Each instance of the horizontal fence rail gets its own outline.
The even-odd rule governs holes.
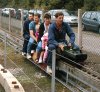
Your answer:
[[[52,77],[53,79],[52,79],[53,81],[52,81],[53,87],[51,88],[52,89],[52,92],[55,92],[53,90],[55,90],[55,88],[53,88],[55,84],[54,80],[55,81],[55,79],[61,83],[62,84],[66,87],[71,90],[70,91],[72,91],[72,92],[99,92],[100,91],[100,74],[98,72],[94,71],[91,68],[88,68],[83,66],[83,69],[78,69],[78,68],[76,68],[70,65],[65,63],[65,62],[60,62],[58,63],[59,64],[59,68],[57,67],[56,68],[58,68],[59,69],[59,71],[63,71],[64,72],[64,75],[61,76],[65,79],[65,81],[63,81],[60,79],[56,77],[55,77],[55,72],[53,72],[53,77]],[[10,14],[9,17],[5,17],[5,16],[3,16],[0,14],[0,40],[2,40],[4,44],[5,43],[5,46],[6,46],[6,44],[9,45],[11,48],[13,48],[15,51],[21,53],[21,50],[23,45],[22,29],[23,30],[23,27],[22,26],[23,26],[23,23],[24,21],[23,21],[23,14],[22,15],[23,11],[21,13],[22,16],[21,16],[21,20],[18,20],[14,18],[11,18]],[[84,32],[84,34],[82,36],[83,37],[83,42],[81,42],[82,40],[82,37],[81,40],[79,40],[80,43],[79,44],[81,44],[80,46],[83,50],[89,53],[89,57],[88,58],[89,59],[88,62],[91,62],[93,57],[96,55],[98,56],[100,55],[99,49],[100,50],[98,46],[95,47],[98,47],[98,48],[96,48],[96,50],[90,48],[94,48],[95,46],[94,44],[93,45],[90,43],[89,39],[91,39],[93,37],[95,38],[95,40],[98,40],[98,43],[100,39],[99,39],[100,38],[99,35],[96,34],[88,33],[88,32]],[[76,40],[78,40],[77,35],[78,35],[77,30],[74,31],[76,32]],[[94,38],[92,43],[95,43]],[[54,66],[53,70],[55,71],[55,69],[54,68],[56,67]],[[91,46],[94,46],[94,47],[90,47],[90,44],[91,44]],[[40,66],[37,65],[39,68],[41,68]],[[92,55],[90,55],[90,52],[93,52],[91,53]],[[5,56],[5,61],[6,61],[6,56]],[[55,57],[52,59],[55,60]],[[34,62],[32,60],[29,61]],[[89,46],[85,45],[88,44]],[[5,66],[6,66],[6,63],[5,63]],[[83,33],[82,31],[81,34]],[[80,15],[79,17],[81,17]],[[93,35],[92,37],[91,35]],[[86,40],[84,40],[85,38]],[[82,46],[82,44],[84,45]],[[56,55],[57,53],[55,53]],[[97,52],[98,54],[96,54]],[[81,28],[78,28],[81,29]],[[79,36],[78,37],[80,38]],[[98,51],[98,52],[95,51]],[[73,62],[73,61],[70,61]],[[4,39],[4,38],[6,38]],[[83,47],[85,47],[83,48]],[[95,53],[95,55],[94,54]],[[44,71],[46,71],[44,70]],[[98,71],[100,71],[98,70]],[[71,13],[71,12],[70,12]],[[77,14],[76,14],[77,15]],[[82,26],[82,25],[81,25]],[[90,38],[89,37],[90,37]],[[6,43],[5,42],[6,42]],[[77,42],[76,42],[77,43]],[[98,44],[97,44],[98,45]],[[6,47],[5,47],[6,48]],[[5,52],[6,53],[6,52]],[[96,52],[96,53],[95,52]],[[59,55],[58,55],[59,56]],[[96,57],[95,57],[96,58]],[[35,64],[35,63],[34,63]],[[100,64],[100,63],[99,64]],[[42,91],[41,92],[42,92]]]

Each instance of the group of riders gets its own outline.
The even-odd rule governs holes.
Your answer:
[[[28,18],[24,23],[23,28],[23,34],[24,40],[22,52],[22,55],[26,55],[27,59],[28,59],[32,58],[32,54],[33,56],[35,51],[36,58],[35,56],[35,62],[38,63],[46,63],[47,65],[46,71],[49,73],[52,73],[52,52],[55,48],[56,51],[59,47],[60,48],[62,52],[63,51],[65,46],[67,45],[67,46],[75,48],[78,48],[78,46],[74,44],[75,40],[75,34],[71,28],[68,24],[69,23],[67,23],[63,21],[64,17],[64,14],[61,12],[57,12],[55,15],[55,19],[52,23],[51,20],[51,15],[48,13],[46,13],[44,14],[43,23],[40,22],[40,14],[36,13],[37,14],[29,13]],[[67,41],[66,36],[70,37],[69,38],[69,41]]]

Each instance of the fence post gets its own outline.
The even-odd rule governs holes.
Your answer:
[[[9,34],[11,31],[11,10],[9,8]]]
[[[82,48],[82,13],[81,9],[78,9],[78,45],[80,48],[81,50]]]
[[[57,51],[53,50],[52,55],[52,80],[51,87],[52,91],[50,92],[55,92],[55,69],[56,61],[55,63],[56,59],[56,52]]]
[[[41,15],[42,17],[42,21],[40,22],[43,22],[44,18],[44,17],[45,12],[43,8],[42,10],[43,14]]]
[[[6,68],[6,65],[7,61],[6,63],[7,59],[7,34],[5,32],[5,37],[4,42],[5,46],[4,44],[4,68]]]
[[[1,27],[1,19],[2,13],[2,9],[0,7],[0,29]]]
[[[69,75],[68,67],[67,66],[67,70],[66,81],[66,85],[68,83]]]
[[[21,9],[21,37],[23,34],[23,9]]]

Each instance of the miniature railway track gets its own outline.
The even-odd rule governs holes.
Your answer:
[[[73,92],[77,92],[79,91],[74,91],[77,89],[82,92],[100,92],[100,74],[99,74],[96,72],[88,68],[83,67],[82,69],[79,69],[66,63],[62,61],[63,62],[59,62],[58,65],[60,67],[57,67],[59,71],[59,74],[60,78],[58,77],[56,75],[56,80],[58,81],[68,88]],[[11,46],[11,47],[19,52],[21,52],[21,51],[23,40],[6,32],[6,37],[7,41],[6,39],[8,45]],[[40,68],[41,69],[46,72],[45,70],[46,66],[47,65],[39,65],[34,62],[34,60],[30,59],[28,60],[30,61]],[[0,41],[1,39],[4,43],[5,39],[5,31],[4,33],[5,29],[4,31],[0,33]],[[65,80],[63,81],[60,79],[61,77]],[[87,87],[88,85],[88,89]]]

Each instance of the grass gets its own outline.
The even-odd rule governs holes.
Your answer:
[[[1,57],[3,55],[3,51],[2,52],[1,47],[3,49],[3,45],[0,41],[0,64],[3,60],[3,57]],[[2,85],[0,85],[0,92],[5,92],[4,87],[3,89]]]
[[[7,56],[10,58],[7,58],[6,67],[18,80],[21,83],[25,90],[25,92],[42,92],[39,89],[39,88],[42,89],[43,92],[51,92],[51,77],[49,76],[38,68],[38,67],[33,64],[28,60],[26,58],[22,57],[20,53],[15,53],[16,51],[7,45]],[[62,85],[56,81],[56,88],[57,92],[71,92],[66,88],[62,86],[64,85]],[[0,43],[0,50],[4,51],[4,44],[2,43]],[[4,57],[0,56],[3,58],[0,58],[1,59],[0,62],[3,66],[4,62],[3,61]]]
[[[7,69],[9,69],[14,76],[18,79],[24,88],[26,92],[40,92],[40,91],[37,86],[43,90],[43,92],[51,92],[51,77],[48,76],[37,67],[30,62],[26,58],[22,57],[20,53],[16,53],[16,51],[10,47],[8,45],[7,47],[7,54],[9,58],[10,56],[10,60],[8,57],[7,60]],[[56,82],[56,88],[57,92],[71,92],[66,89],[68,88],[66,88],[60,84],[61,83]],[[90,61],[91,61],[93,57],[90,56],[92,55],[92,56],[97,57],[97,54],[96,56],[93,54],[89,52],[87,52],[88,54],[88,58],[87,62],[90,62],[90,63],[92,67],[92,63]],[[4,48],[4,44],[2,43],[0,43],[0,48],[2,51],[3,53]],[[4,58],[2,56],[0,63],[5,64],[2,62]],[[45,77],[38,77],[39,73],[40,74],[43,76]],[[98,56],[99,57],[95,59],[97,59],[100,57]]]
[[[2,85],[0,85],[0,92],[5,92],[4,87],[3,89]]]

